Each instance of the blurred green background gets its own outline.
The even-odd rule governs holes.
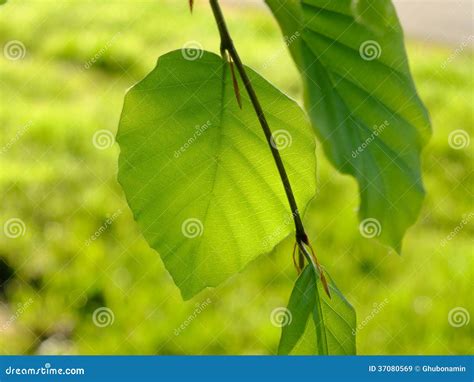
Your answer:
[[[149,248],[137,229],[116,180],[118,145],[99,150],[93,143],[94,134],[103,129],[115,134],[125,91],[153,68],[158,56],[194,40],[207,50],[218,52],[218,35],[206,0],[198,3],[193,16],[189,14],[186,1],[10,1],[0,8],[0,43],[4,49],[0,59],[0,222],[4,227],[11,218],[21,219],[19,236],[0,230],[0,353],[45,354],[275,354],[280,331],[270,320],[271,311],[286,304],[296,275],[291,260],[291,241],[285,242],[274,252],[259,259],[219,288],[205,291],[190,301],[184,302],[157,254]],[[428,196],[418,222],[406,235],[402,257],[359,234],[357,216],[358,196],[355,181],[339,174],[328,164],[319,147],[319,192],[304,219],[322,261],[356,310],[359,323],[365,322],[357,333],[358,354],[467,354],[473,352],[473,322],[457,327],[449,319],[459,306],[465,322],[473,312],[472,144],[458,150],[450,146],[448,137],[454,130],[463,130],[472,137],[473,111],[473,55],[468,48],[408,41],[408,55],[419,91],[431,113],[435,135],[424,152],[424,173]],[[285,48],[278,27],[263,7],[225,6],[234,39],[244,61],[294,97],[301,98],[297,73]],[[106,307],[109,321],[93,320],[94,311]],[[20,41],[26,49],[14,58],[11,41]],[[90,236],[101,231],[97,240],[90,241]]]

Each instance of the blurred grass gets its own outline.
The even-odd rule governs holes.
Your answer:
[[[283,243],[275,252],[256,261],[219,288],[206,291],[185,304],[157,254],[150,250],[138,231],[115,179],[118,147],[98,151],[91,142],[95,132],[103,128],[115,133],[125,91],[152,69],[158,56],[196,39],[207,50],[218,51],[217,33],[206,2],[198,3],[194,16],[190,17],[185,1],[10,1],[0,9],[0,44],[19,39],[26,47],[26,57],[15,62],[0,56],[0,147],[9,148],[0,153],[1,224],[14,216],[25,221],[26,235],[16,239],[0,236],[0,353],[159,354],[272,354],[276,349],[280,331],[269,322],[272,309],[286,304],[295,276],[291,260],[291,242]],[[411,65],[421,95],[430,110],[435,133],[424,155],[425,182],[428,194],[421,217],[405,238],[403,256],[399,257],[376,242],[359,236],[356,212],[358,201],[356,182],[335,172],[319,150],[319,192],[305,219],[321,260],[357,310],[359,324],[367,319],[357,338],[359,354],[465,354],[473,352],[473,324],[454,329],[448,322],[448,312],[457,305],[472,313],[473,226],[471,221],[445,247],[441,243],[461,222],[463,215],[472,212],[472,147],[454,151],[448,144],[448,133],[460,128],[472,135],[473,113],[473,55],[466,50],[411,42],[408,46]],[[230,27],[244,61],[291,95],[300,98],[300,84],[275,23],[262,8],[227,8]],[[114,323],[104,329],[93,324],[92,312],[103,305],[114,311]],[[207,297],[212,301],[178,336],[174,332]],[[98,239],[87,246],[86,240],[115,212],[119,216]],[[380,312],[371,316],[375,304],[388,301]],[[99,60],[87,70],[87,63],[99,52]]]

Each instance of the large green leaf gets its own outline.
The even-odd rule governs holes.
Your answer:
[[[306,107],[327,155],[336,167],[344,173],[353,175],[358,181],[361,199],[359,215],[361,220],[361,231],[366,237],[379,236],[381,240],[400,252],[402,239],[406,230],[417,218],[424,196],[420,165],[420,152],[430,135],[430,124],[428,115],[418,96],[410,74],[403,42],[403,34],[393,6],[389,0],[266,0],[287,39],[293,57],[302,75],[305,88]]]
[[[331,279],[329,283],[329,288],[331,292],[331,300],[326,294],[323,287],[312,266],[308,265],[303,271],[296,282],[288,304],[287,313],[292,320],[287,320],[290,324],[283,326],[278,350],[278,354],[286,355],[291,354],[345,355],[356,355],[356,317],[354,309],[347,301]]]
[[[246,94],[242,93],[242,110],[237,104],[229,65],[217,55],[197,50],[171,52],[161,57],[156,67],[148,76],[129,91],[126,97],[117,137],[121,150],[118,176],[139,227],[150,246],[158,251],[185,299],[189,298],[207,286],[215,286],[243,268],[259,255],[268,252],[293,230],[292,219],[284,191],[270,151],[254,111]],[[299,207],[304,208],[315,193],[315,139],[308,120],[299,106],[248,67],[251,80],[262,103],[274,135],[274,143],[279,149],[290,178]]]

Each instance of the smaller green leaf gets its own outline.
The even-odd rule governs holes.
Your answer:
[[[289,301],[287,309],[292,318],[289,324],[283,327],[278,350],[278,355],[299,354],[338,355],[351,355],[356,354],[355,332],[356,328],[356,316],[353,307],[349,304],[329,276],[329,287],[331,291],[331,299],[327,296],[321,283],[312,266],[306,266],[296,282]]]
[[[291,314],[292,319],[288,326],[283,326],[278,350],[278,354],[289,354],[296,345],[304,333],[307,321],[314,305],[317,291],[316,290],[316,284],[314,281],[314,273],[309,266],[302,273],[296,282],[289,301],[287,309]]]

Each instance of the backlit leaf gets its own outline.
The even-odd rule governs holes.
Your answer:
[[[382,241],[400,252],[402,239],[406,230],[417,218],[424,196],[420,165],[420,152],[430,135],[430,124],[428,115],[418,96],[409,71],[402,33],[394,8],[390,0],[266,0],[278,21],[287,41],[293,41],[289,46],[292,55],[302,75],[305,88],[306,107],[317,133],[330,160],[342,172],[354,176],[358,181],[361,199],[359,214],[361,221],[361,233],[368,237],[379,236]],[[370,223],[376,230],[368,232],[366,226]]]
[[[186,300],[207,286],[215,286],[242,269],[257,256],[268,252],[293,231],[292,217],[280,178],[264,135],[246,92],[241,94],[242,110],[237,103],[229,64],[214,54],[198,50],[188,51],[174,51],[161,57],[155,69],[143,80],[132,88],[127,94],[117,136],[121,151],[118,177],[140,229],[150,246],[159,252],[167,268]],[[249,68],[247,68],[252,82],[261,101],[274,135],[274,143],[279,150],[287,169],[299,207],[304,208],[315,193],[315,145],[313,133],[307,118],[298,105]]]

